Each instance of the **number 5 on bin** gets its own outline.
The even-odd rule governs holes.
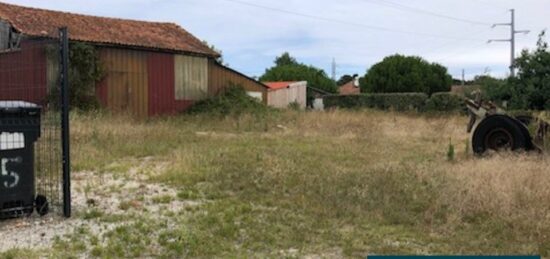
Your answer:
[[[20,178],[18,173],[15,172],[10,170],[10,166],[8,166],[12,163],[16,163],[18,164],[22,162],[22,158],[20,157],[16,157],[18,158],[2,158],[0,162],[1,162],[1,175],[3,179],[6,179],[6,177],[11,177],[12,179],[11,181],[5,180],[3,180],[2,185],[6,188],[13,188],[17,186]]]

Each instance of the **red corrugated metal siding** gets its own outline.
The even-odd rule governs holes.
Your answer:
[[[96,95],[98,99],[98,100],[102,107],[108,107],[108,87],[107,80],[105,77],[102,81],[97,84],[96,89]]]
[[[111,111],[130,113],[142,117],[148,116],[148,82],[147,61],[148,53],[143,51],[108,48],[100,48],[100,58],[103,64],[106,74],[104,81],[100,83],[97,91],[100,95],[100,99]]]
[[[148,67],[149,81],[148,85],[149,97],[149,116],[174,114],[185,110],[190,107],[193,103],[192,101],[180,100],[176,100],[175,95],[175,86],[174,55],[170,54],[150,52],[148,56]]]
[[[45,43],[34,41],[25,41],[21,43],[21,49],[16,51],[0,53],[0,100],[22,100],[39,104],[45,104],[47,97],[47,65]]]

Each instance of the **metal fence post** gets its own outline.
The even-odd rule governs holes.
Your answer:
[[[70,142],[69,119],[69,78],[68,74],[69,56],[69,48],[68,31],[67,26],[59,29],[61,52],[61,118],[62,128],[61,132],[62,136],[62,148],[63,170],[63,212],[65,217],[71,217],[71,191],[70,168]]]

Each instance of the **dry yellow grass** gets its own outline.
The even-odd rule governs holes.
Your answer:
[[[197,115],[139,121],[127,117],[96,114],[76,114],[72,119],[74,168],[78,171],[106,172],[127,177],[135,176],[135,162],[146,158],[150,166],[138,170],[150,182],[167,184],[179,190],[179,199],[203,201],[197,209],[172,215],[167,223],[170,228],[155,225],[145,214],[127,224],[136,224],[156,234],[140,233],[151,239],[144,251],[156,251],[165,256],[184,255],[192,257],[261,257],[304,256],[357,257],[373,253],[384,254],[541,254],[548,257],[550,249],[550,160],[546,155],[513,153],[493,154],[480,158],[471,154],[466,126],[467,118],[458,115],[432,116],[374,111],[337,111],[326,112],[286,112],[219,118]],[[115,248],[124,246],[126,231],[105,237],[109,246],[87,247],[104,256],[125,256]],[[455,149],[454,158],[449,162],[448,153],[450,145]]]

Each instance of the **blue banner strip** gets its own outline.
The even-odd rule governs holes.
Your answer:
[[[541,259],[541,256],[470,256],[466,255],[462,256],[410,256],[389,256],[373,255],[371,256],[367,256],[367,259]]]

